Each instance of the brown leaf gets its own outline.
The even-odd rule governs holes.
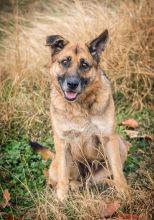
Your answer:
[[[48,170],[44,169],[43,171],[43,175],[47,178],[49,175]]]
[[[110,203],[106,203],[102,200],[100,203],[100,216],[103,217],[107,217],[111,216],[117,211],[120,206],[119,202],[117,201],[115,201]]]
[[[104,218],[99,218],[99,220],[124,220],[120,217],[102,217]],[[130,220],[130,219],[129,218],[129,220]]]
[[[11,198],[10,195],[9,191],[7,190],[9,189],[5,189],[3,192],[3,203],[2,201],[1,205],[4,209],[6,206],[9,206],[9,202]]]
[[[139,132],[139,131],[130,130],[126,130],[127,135],[132,139],[136,138],[139,139],[143,139],[151,141],[154,139],[153,137],[147,134],[140,135]]]
[[[120,124],[125,125],[131,128],[137,128],[138,126],[138,122],[136,120],[132,119],[129,119],[124,121]]]
[[[4,218],[7,220],[24,220],[24,216],[22,217],[16,218],[13,216],[9,214]]]
[[[15,218],[11,215],[7,215],[6,220],[15,220]]]
[[[135,214],[131,214],[123,213],[118,216],[124,220],[139,220],[139,216]]]
[[[139,216],[139,220],[148,220],[149,218],[147,214],[143,213],[142,212]]]
[[[150,136],[152,135],[145,134],[139,137],[147,140],[152,141],[154,140],[154,137]]]

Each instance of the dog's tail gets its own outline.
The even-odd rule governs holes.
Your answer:
[[[55,153],[49,150],[48,148],[44,147],[36,142],[29,141],[29,145],[32,147],[33,151],[37,152],[40,156],[41,154],[41,157],[45,160],[52,159],[52,161],[55,157]]]

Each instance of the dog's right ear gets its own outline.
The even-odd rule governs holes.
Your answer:
[[[51,36],[47,36],[46,41],[46,46],[50,46],[52,50],[52,55],[53,55],[59,52],[64,48],[67,43],[68,45],[68,41],[64,39],[64,38],[59,35],[49,35]]]

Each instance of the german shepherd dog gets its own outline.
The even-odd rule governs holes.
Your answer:
[[[52,185],[56,187],[58,200],[63,201],[67,196],[69,187],[76,188],[80,183],[81,176],[85,178],[88,182],[101,183],[112,174],[114,186],[121,192],[128,193],[128,187],[123,172],[123,164],[127,157],[128,145],[120,136],[115,133],[115,109],[112,95],[110,82],[99,65],[101,55],[105,48],[108,38],[108,31],[106,30],[97,37],[97,38],[86,44],[81,42],[72,43],[58,35],[52,35],[47,37],[45,44],[51,48],[51,56],[52,64],[50,70],[50,76],[52,84],[51,97],[51,116],[56,154],[49,168],[49,180]],[[105,158],[107,158],[109,168],[104,164]],[[85,171],[89,171],[89,175],[85,175]],[[30,144],[35,148],[34,144]]]

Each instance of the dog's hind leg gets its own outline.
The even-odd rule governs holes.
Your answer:
[[[99,170],[100,171],[92,172],[90,176],[87,180],[87,182],[96,184],[104,184],[102,183],[106,182],[107,178],[111,176],[111,171],[108,169],[104,167],[100,168]]]
[[[108,167],[109,168],[105,168],[102,164],[102,167],[97,171],[91,172],[91,174],[88,180],[90,183],[94,183],[99,184],[104,183],[104,180],[106,183],[106,179],[110,177],[111,177],[112,173],[112,170]],[[128,150],[130,146],[130,143],[126,142],[123,138],[117,135],[118,143],[119,145],[119,149],[121,161],[122,167],[124,163],[127,158]]]
[[[79,189],[82,185],[81,181],[79,181],[80,173],[78,166],[76,162],[72,160],[70,163],[69,170],[70,171],[69,174],[70,181],[69,183],[71,190],[75,191],[78,190],[79,190]]]
[[[105,147],[107,156],[112,172],[114,180],[115,185],[118,191],[128,195],[128,188],[126,180],[123,173],[123,165],[124,161],[127,156],[127,150],[123,155],[124,150],[122,149],[126,146],[124,144],[118,135],[114,135],[110,136],[110,140],[107,143]]]

